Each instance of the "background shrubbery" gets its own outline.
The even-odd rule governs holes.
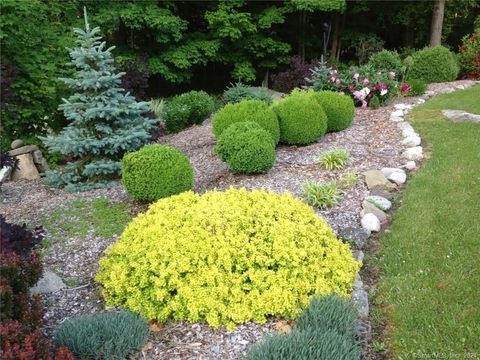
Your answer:
[[[225,90],[223,94],[223,98],[225,102],[230,103],[237,103],[243,100],[260,100],[264,101],[269,104],[272,103],[272,98],[269,94],[267,89],[263,88],[255,88],[241,83],[237,83],[232,85]]]
[[[151,201],[192,189],[193,185],[193,170],[188,159],[183,153],[176,149],[165,145],[153,144],[148,144],[138,151],[126,154],[122,161],[122,181],[127,191],[134,200]]]
[[[446,48],[442,46],[438,46],[433,48],[425,48],[413,54],[413,64],[408,73],[408,79],[420,79],[427,83],[438,82],[451,81],[456,79],[459,72],[459,66],[455,57],[455,55]]]
[[[385,71],[389,72],[392,71],[397,74],[401,74],[403,64],[401,59],[399,55],[396,51],[383,50],[379,52],[372,55],[369,60],[369,64],[373,66],[376,69]]]
[[[343,295],[348,294],[360,265],[353,258],[349,247],[338,240],[326,222],[315,214],[312,208],[290,194],[278,195],[272,192],[231,189],[225,192],[211,191],[201,195],[187,192],[161,200],[153,204],[146,213],[134,219],[124,232],[121,238],[100,261],[100,270],[95,279],[105,288],[103,294],[108,305],[126,307],[145,316],[162,322],[170,318],[194,322],[205,321],[215,328],[223,324],[231,328],[238,324],[253,320],[262,323],[271,315],[294,319],[306,305],[311,294],[324,295],[334,292]]]

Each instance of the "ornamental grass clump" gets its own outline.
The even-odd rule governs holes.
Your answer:
[[[334,170],[341,169],[347,165],[350,159],[350,155],[348,151],[344,149],[332,149],[322,154],[319,159],[319,162],[322,167],[328,170]]]
[[[234,104],[228,104],[216,113],[212,122],[212,130],[217,140],[225,130],[234,123],[245,122],[254,122],[259,124],[264,129],[270,133],[275,144],[279,143],[280,133],[278,120],[275,113],[268,104],[263,101],[257,100],[245,100]]]
[[[276,156],[275,149],[275,144],[269,132],[265,130],[258,124],[254,122],[240,122],[232,125],[222,133],[218,140],[215,150],[222,160],[226,162],[231,169],[237,172],[248,174],[261,173],[265,172],[272,168],[274,164]]]
[[[269,315],[293,319],[305,308],[311,296],[334,293],[347,297],[360,265],[353,258],[349,247],[338,240],[326,222],[315,214],[312,208],[290,194],[278,194],[261,190],[232,189],[223,192],[210,190],[202,195],[189,192],[163,199],[151,205],[148,211],[134,219],[119,239],[100,261],[100,270],[95,279],[103,286],[103,294],[108,305],[125,307],[148,318],[163,322],[169,319],[205,322],[214,327],[225,325],[231,329],[237,324],[253,321],[264,323]]]
[[[309,182],[305,185],[304,190],[305,197],[308,203],[311,205],[321,209],[325,209],[333,206],[339,203],[341,199],[341,192],[338,187],[335,181],[328,182],[322,183]]]
[[[138,151],[126,154],[122,161],[122,182],[129,195],[135,200],[144,201],[151,201],[193,189],[193,169],[187,157],[178,149],[166,145],[152,144],[148,144]]]
[[[68,319],[59,325],[54,334],[54,340],[57,345],[61,346],[65,346],[77,357],[83,359],[102,359],[120,360],[131,354],[133,354],[141,348],[147,339],[148,333],[148,325],[146,321],[139,316],[128,311],[121,311],[96,314],[90,314]]]

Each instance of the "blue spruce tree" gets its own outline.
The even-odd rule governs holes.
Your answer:
[[[68,64],[77,68],[74,78],[61,78],[76,93],[67,99],[58,107],[71,122],[58,135],[41,138],[51,152],[58,152],[74,159],[61,169],[47,173],[47,184],[56,187],[64,187],[69,191],[82,191],[113,186],[121,173],[121,159],[126,152],[137,150],[149,141],[150,131],[155,125],[155,120],[145,116],[149,109],[147,102],[137,102],[135,98],[121,88],[121,77],[126,73],[116,73],[111,52],[115,47],[106,48],[106,43],[101,41],[99,28],[90,29],[85,8],[85,30],[76,29],[78,48],[69,49],[72,61]]]

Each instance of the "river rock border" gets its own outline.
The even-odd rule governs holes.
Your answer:
[[[450,93],[468,88],[476,84],[477,82],[466,83],[466,84],[426,91],[424,95],[416,98],[412,104],[400,103],[393,105],[394,110],[390,114],[389,120],[395,122],[403,137],[402,144],[404,148],[401,155],[405,160],[404,164],[400,164],[397,168],[372,169],[363,173],[364,179],[369,192],[362,203],[362,208],[360,214],[360,227],[350,227],[339,230],[338,236],[351,245],[354,258],[363,264],[364,254],[363,250],[373,232],[377,233],[388,227],[390,216],[387,211],[391,209],[395,195],[394,191],[399,190],[407,181],[407,173],[416,170],[418,166],[417,162],[421,161],[424,157],[421,137],[405,119],[406,115],[416,106],[422,104],[431,97],[439,94]],[[371,338],[371,322],[369,316],[369,301],[368,296],[369,286],[364,283],[359,273],[353,285],[352,299],[358,306],[359,327],[358,331],[360,340],[365,351]]]

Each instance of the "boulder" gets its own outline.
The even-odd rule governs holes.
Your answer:
[[[402,154],[402,156],[408,160],[414,160],[412,161],[421,160],[423,157],[423,148],[420,146],[415,146],[417,147],[412,147],[405,150]]]
[[[33,180],[40,178],[39,172],[36,167],[31,154],[27,152],[26,154],[16,155],[17,163],[17,168],[13,171],[12,178],[15,181],[20,179]]]
[[[387,214],[368,201],[364,200],[362,204],[363,209],[360,214],[362,217],[368,214],[372,214],[376,216],[376,217],[380,222],[381,223],[387,220]]]
[[[14,140],[11,144],[11,149],[16,149],[22,147],[24,144],[23,140],[19,139]]]
[[[42,278],[38,281],[36,285],[29,290],[32,295],[37,294],[42,294],[55,292],[60,290],[66,287],[66,286],[60,277],[50,270],[46,269],[43,274]]]
[[[402,184],[405,183],[407,177],[405,172],[403,169],[393,168],[382,168],[381,170],[387,179],[392,181],[398,184]]]
[[[39,150],[37,150],[32,153],[33,159],[34,162],[39,172],[43,173],[48,170],[49,170],[49,166],[47,162],[43,156],[41,151]]]
[[[362,227],[366,230],[369,231],[379,232],[381,228],[380,220],[372,213],[367,213],[362,217],[361,222]]]
[[[414,170],[416,168],[416,164],[415,161],[408,161],[404,166],[405,169],[410,170]]]
[[[365,177],[365,181],[368,188],[369,189],[375,189],[390,190],[394,189],[394,187],[388,180],[381,171],[377,170],[370,170],[363,173]]]
[[[407,122],[403,121],[405,122],[399,122],[397,125],[398,128],[402,131],[407,130],[413,133],[415,133],[415,131],[413,127]]]
[[[412,134],[408,134],[408,136],[403,139],[401,143],[405,146],[407,147],[411,147],[418,146],[421,144],[421,139],[418,135],[411,133]]]
[[[387,211],[388,210],[392,207],[392,203],[388,199],[381,196],[375,195],[370,195],[364,199],[378,208],[383,211]]]
[[[395,193],[382,190],[378,189],[374,189],[370,191],[370,196],[379,196],[389,200],[391,200],[394,198],[395,194]]]
[[[367,241],[371,233],[368,231],[360,227],[347,227],[340,230],[337,236],[344,241],[349,243],[353,245],[356,249],[362,249]]]
[[[23,146],[15,149],[8,152],[8,155],[12,156],[16,156],[33,152],[39,149],[38,148],[36,145],[26,145],[28,146]]]

